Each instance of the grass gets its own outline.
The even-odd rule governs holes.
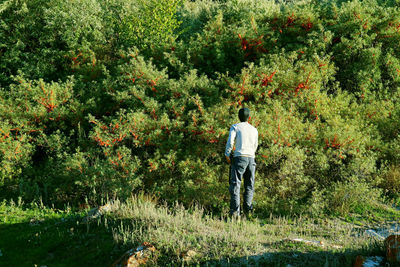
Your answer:
[[[143,197],[134,197],[123,203],[115,201],[112,206],[112,210],[105,215],[88,223],[84,222],[85,211],[73,211],[67,207],[63,210],[45,207],[40,204],[25,204],[3,201],[0,206],[0,266],[7,266],[75,266],[109,266],[127,250],[138,246],[144,242],[149,242],[157,248],[157,255],[152,263],[161,266],[215,266],[238,265],[285,266],[289,264],[296,266],[331,266],[352,266],[357,255],[384,255],[383,243],[363,234],[367,229],[400,219],[400,212],[384,205],[375,216],[367,217],[348,216],[343,218],[276,217],[272,216],[263,219],[255,218],[238,222],[233,222],[226,218],[206,214],[200,207],[193,207],[188,210],[177,204],[172,207],[163,206],[151,199]],[[321,242],[324,246],[314,243],[295,242],[296,238]]]
[[[82,212],[73,212],[67,207],[63,210],[58,210],[51,208],[47,208],[42,205],[33,204],[27,205],[3,201],[0,205],[0,248],[2,256],[0,258],[0,266],[88,266],[109,266],[112,261],[117,255],[124,251],[116,251],[117,254],[113,254],[115,245],[111,231],[102,225],[90,224],[88,229],[87,225],[81,223],[81,219],[85,214]]]

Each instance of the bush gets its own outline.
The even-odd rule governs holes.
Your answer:
[[[120,33],[120,37],[124,40],[126,45],[135,45],[140,48],[144,49],[152,48],[165,45],[174,40],[174,33],[181,23],[177,18],[177,9],[182,5],[182,0],[152,0],[148,1],[142,0],[138,0],[131,2],[131,12],[129,15],[122,19],[122,24]]]
[[[137,191],[152,192],[170,201],[178,200],[188,205],[196,201],[216,211],[225,210],[229,197],[227,187],[228,166],[224,164],[223,153],[230,125],[237,122],[237,109],[245,106],[252,110],[251,122],[259,131],[259,150],[257,154],[256,206],[262,212],[297,213],[314,212],[318,206],[329,212],[361,211],[362,192],[374,199],[372,194],[380,194],[374,188],[380,186],[396,195],[395,187],[380,181],[387,167],[397,163],[400,147],[398,138],[400,62],[398,55],[399,31],[399,9],[395,3],[374,1],[297,1],[289,3],[276,3],[272,1],[161,1],[79,0],[79,6],[68,2],[35,0],[31,1],[8,1],[1,4],[0,15],[1,92],[0,159],[3,167],[0,172],[3,188],[29,199],[41,197],[47,202],[82,201],[87,198],[94,203],[107,196],[118,196],[124,198]],[[343,207],[338,205],[353,182],[357,190]],[[317,204],[314,199],[321,199],[325,203]],[[25,18],[17,23],[22,13]]]
[[[105,47],[107,38],[103,33],[104,26],[101,16],[102,11],[99,4],[96,0],[84,0],[75,2],[61,1],[56,0],[50,1],[37,0],[29,1],[6,1],[1,4],[0,21],[0,32],[1,68],[5,70],[0,75],[0,86],[7,87],[12,81],[11,77],[21,72],[31,79],[43,79],[47,81],[55,81],[59,79],[64,79],[70,75],[73,69],[87,61],[92,62],[98,49]]]
[[[335,214],[345,215],[351,212],[354,213],[364,214],[367,210],[371,210],[376,207],[379,199],[380,191],[371,187],[367,182],[360,181],[356,178],[352,177],[349,181],[337,183],[338,184],[333,185],[331,189],[327,191],[326,202],[326,209],[331,213]]]
[[[400,170],[398,166],[396,165],[391,165],[383,175],[382,178],[380,186],[384,191],[385,195],[390,196],[388,197],[398,196],[400,193]]]

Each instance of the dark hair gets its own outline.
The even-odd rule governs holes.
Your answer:
[[[250,110],[247,108],[243,108],[239,110],[239,118],[241,122],[246,122],[250,116]]]

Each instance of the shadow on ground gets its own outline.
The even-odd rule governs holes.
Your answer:
[[[46,266],[50,267],[55,266],[110,266],[127,248],[115,243],[113,239],[112,231],[94,221],[87,224],[82,222],[82,217],[70,216],[58,219],[32,220],[24,222],[9,224],[0,224],[0,266]]]
[[[276,252],[270,252],[258,255],[254,255],[241,257],[228,258],[217,261],[213,260],[200,263],[203,266],[281,266],[285,267],[300,266],[318,266],[328,267],[332,266],[336,267],[349,266],[353,267],[355,263],[357,256],[379,256],[384,258],[384,250],[381,244],[377,243],[374,247],[366,249],[354,250],[349,249],[345,250],[331,251],[320,248],[319,250],[314,247],[305,245],[298,248],[293,247],[298,245],[289,242],[284,241],[264,245],[272,250]],[[383,260],[379,266],[386,266],[385,260]]]

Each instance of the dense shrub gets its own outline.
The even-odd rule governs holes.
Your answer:
[[[171,201],[176,200],[186,203],[199,202],[212,209],[223,210],[229,197],[227,188],[228,168],[222,157],[230,125],[237,122],[237,110],[244,105],[252,110],[251,123],[259,129],[259,149],[257,155],[256,205],[260,212],[301,213],[362,211],[362,203],[367,198],[371,203],[379,198],[378,185],[392,196],[398,195],[397,185],[388,167],[398,163],[400,147],[398,135],[400,110],[396,105],[400,96],[400,63],[398,44],[400,40],[400,11],[397,2],[363,1],[297,1],[286,3],[253,0],[205,1],[80,0],[78,6],[74,1],[6,1],[0,5],[0,107],[2,115],[0,119],[0,180],[3,188],[22,195],[27,199],[41,197],[47,202],[82,201],[86,198],[94,202],[105,196],[126,197],[139,189],[151,192]]]

